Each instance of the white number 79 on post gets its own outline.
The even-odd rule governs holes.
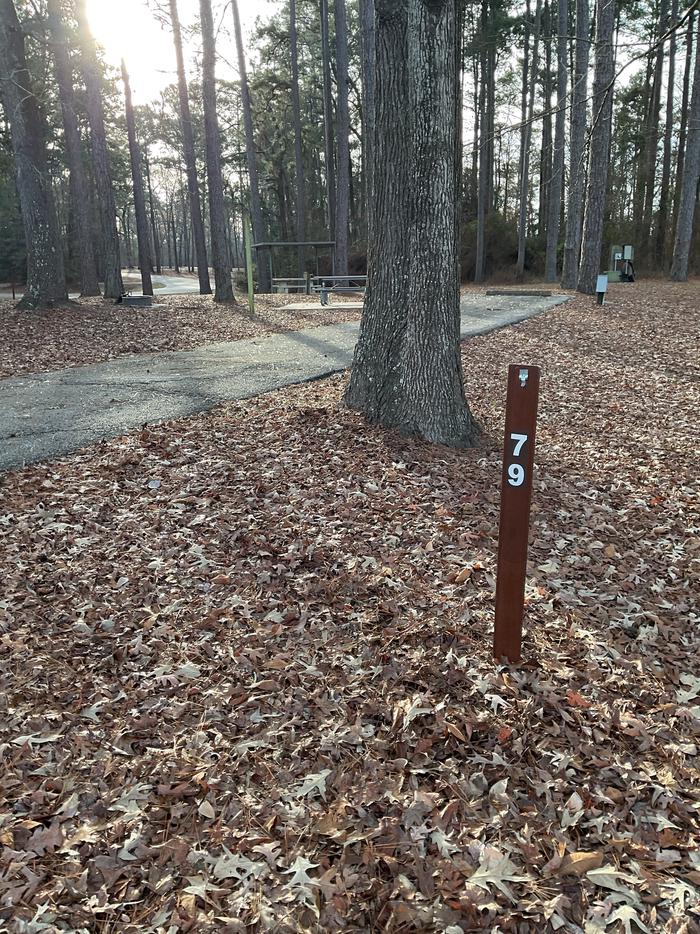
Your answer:
[[[519,464],[509,464],[507,472],[509,485],[516,487],[523,485],[525,477],[525,471],[523,466]],[[519,433],[511,433],[510,438],[514,443],[513,457],[518,457],[528,439],[528,435]]]

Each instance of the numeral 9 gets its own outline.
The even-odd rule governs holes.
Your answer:
[[[525,470],[520,464],[511,464],[508,468],[508,484],[517,488],[523,484],[525,476]]]

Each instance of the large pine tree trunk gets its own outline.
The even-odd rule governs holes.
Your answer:
[[[202,39],[202,93],[204,117],[209,204],[212,256],[215,279],[215,291],[214,300],[219,303],[234,302],[230,260],[227,243],[227,224],[221,163],[221,144],[217,112],[215,66],[216,60],[215,42],[211,0],[200,0],[200,12]]]
[[[77,0],[76,9],[82,57],[82,69],[86,92],[86,107],[91,134],[92,152],[101,227],[104,275],[104,294],[106,298],[118,298],[124,291],[121,273],[121,261],[116,219],[117,214],[114,197],[110,160],[105,127],[100,72],[97,60],[94,40],[90,32],[85,6],[85,0]]]
[[[372,236],[369,251],[369,280],[360,334],[346,399],[347,404],[361,412],[371,421],[437,442],[463,448],[474,443],[479,433],[464,396],[459,343],[459,301],[457,263],[457,189],[456,140],[457,59],[455,0],[376,0],[376,118]]]
[[[52,42],[56,79],[58,87],[63,121],[66,156],[70,175],[70,195],[75,245],[79,266],[81,296],[100,296],[100,291],[93,244],[88,181],[83,162],[81,141],[74,97],[72,71],[62,11],[59,0],[48,0],[48,23]]]
[[[0,88],[5,114],[9,124],[16,174],[16,179],[27,249],[27,281],[25,293],[18,307],[27,309],[50,307],[67,301],[62,245],[56,217],[55,207],[47,165],[45,124],[36,98],[26,60],[24,36],[12,0],[0,0]]]
[[[125,108],[133,187],[139,261],[142,283],[142,290],[144,295],[154,295],[151,276],[151,260],[149,246],[149,233],[142,176],[140,147],[137,140],[130,82],[128,73],[123,59],[121,69],[125,95]]]
[[[667,269],[669,211],[669,196],[670,190],[674,111],[675,69],[677,42],[675,29],[678,21],[679,0],[672,0],[671,18],[670,23],[673,30],[670,38],[666,103],[665,108],[665,120],[663,142],[662,175],[660,189],[656,228],[655,248],[656,266],[661,269]]]
[[[689,113],[682,182],[673,256],[670,275],[674,281],[685,281],[688,277],[689,256],[692,237],[698,185],[700,177],[700,18],[699,16],[692,93]]]
[[[541,0],[537,0],[533,33],[533,44],[527,120],[523,129],[522,146],[523,157],[520,164],[519,189],[518,251],[516,265],[516,275],[518,279],[522,280],[524,276],[529,196],[530,166],[530,145],[534,115],[534,106],[535,102],[541,22]]]
[[[568,19],[568,0],[558,0],[557,5],[557,107],[553,158],[549,197],[545,268],[545,281],[554,283],[557,278],[557,257],[559,240],[561,211],[564,181],[565,138],[566,134],[566,105],[568,65],[567,61],[569,24]]]
[[[258,163],[252,116],[252,103],[247,74],[245,55],[242,38],[238,4],[238,0],[232,0],[235,36],[239,69],[239,76],[246,143],[246,154],[249,182],[252,229],[254,242],[267,242],[266,231],[263,218],[259,182]],[[258,289],[262,293],[271,293],[271,285],[266,250],[259,250],[257,260]]]
[[[591,134],[587,200],[583,232],[581,261],[577,289],[586,294],[594,294],[600,266],[607,187],[615,72],[614,28],[616,15],[616,0],[598,0],[596,15],[596,48],[593,96],[593,125]]]
[[[296,7],[296,0],[290,0],[290,48],[292,107],[294,136],[295,167],[296,183],[296,230],[297,240],[301,245],[306,240],[306,222],[305,217],[306,195],[306,187],[303,160],[300,98],[299,91],[298,53]],[[305,273],[305,248],[300,245],[298,249],[298,276],[303,277]]]
[[[348,276],[348,253],[350,181],[349,122],[348,91],[348,45],[345,0],[334,0],[337,80],[337,141],[338,151],[337,180],[335,250],[336,274],[340,276]]]
[[[552,117],[551,108],[552,86],[552,20],[551,5],[545,0],[543,15],[543,20],[545,32],[544,51],[544,67],[542,77],[542,105],[543,109],[542,126],[542,142],[540,154],[540,175],[538,217],[538,237],[542,238],[546,233],[547,224],[549,213],[549,196],[552,172]]]
[[[184,159],[186,168],[188,196],[190,211],[192,235],[196,257],[200,294],[211,294],[212,290],[210,282],[207,251],[197,170],[193,129],[183,51],[181,29],[177,5],[177,0],[169,0],[170,16],[173,32],[173,37],[177,63],[180,123]]]
[[[576,47],[572,106],[569,172],[570,177],[562,281],[563,288],[574,289],[577,283],[582,230],[586,173],[585,151],[586,145],[588,69],[589,65],[590,31],[589,0],[576,0]]]

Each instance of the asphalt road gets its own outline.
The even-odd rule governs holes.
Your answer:
[[[33,462],[62,456],[104,438],[114,437],[141,426],[204,411],[221,402],[256,396],[287,385],[309,381],[349,368],[360,325],[353,322],[241,341],[214,343],[189,351],[126,356],[104,363],[0,380],[0,469],[12,469]],[[487,332],[528,318],[566,301],[565,295],[548,298],[521,298],[468,294],[462,298],[461,334],[463,338]]]

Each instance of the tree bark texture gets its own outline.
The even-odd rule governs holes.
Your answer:
[[[582,245],[582,254],[577,289],[586,294],[594,294],[600,265],[607,186],[615,73],[614,27],[616,15],[616,0],[598,0],[596,15],[596,48],[593,99],[593,122],[591,134],[587,198]]]
[[[700,177],[700,18],[698,16],[698,31],[696,39],[696,50],[691,101],[687,126],[687,134],[679,208],[675,236],[675,241],[670,276],[673,281],[686,281],[688,277],[689,258],[697,196],[698,183]]]
[[[520,166],[519,193],[518,250],[516,265],[516,275],[518,279],[523,280],[525,264],[530,174],[530,146],[534,116],[534,111],[541,25],[541,0],[537,0],[533,30],[533,44],[527,121],[523,131],[523,139],[522,144],[523,158]]]
[[[238,5],[238,0],[233,0],[232,4],[239,71],[243,117],[246,141],[246,155],[250,194],[250,208],[254,241],[258,243],[267,241],[266,231],[263,219],[259,181],[257,150],[255,140],[252,115],[252,104],[242,37]],[[258,288],[261,293],[270,293],[272,289],[271,285],[266,251],[258,251],[259,260],[257,264]]]
[[[101,227],[104,276],[104,297],[115,299],[122,295],[124,290],[121,273],[121,263],[119,241],[116,223],[117,214],[113,191],[113,184],[104,118],[100,70],[98,65],[94,40],[90,32],[84,0],[76,0],[76,10],[81,46],[82,69],[86,92],[86,107],[91,136],[93,163]]]
[[[588,78],[590,35],[590,21],[589,0],[576,0],[576,43],[571,122],[569,174],[569,190],[562,281],[563,288],[574,289],[577,284],[586,182],[586,141]]]
[[[456,124],[457,65],[454,0],[375,0],[376,52],[376,126],[374,158],[373,236],[369,245],[369,279],[360,334],[346,398],[347,405],[362,412],[372,422],[454,447],[470,447],[480,434],[465,399],[460,355],[456,204],[457,191]]]
[[[544,50],[544,67],[542,77],[542,103],[543,107],[542,126],[542,142],[540,156],[540,179],[538,217],[538,236],[541,238],[546,235],[546,229],[549,213],[549,195],[552,172],[552,118],[551,109],[552,87],[552,22],[551,5],[545,0],[543,15],[545,33]]]
[[[296,5],[296,0],[290,0],[290,30],[291,89],[293,117],[296,187],[296,228],[297,242],[302,243],[306,238],[306,224],[305,215],[306,189],[303,159],[300,100],[299,89],[298,52]],[[303,278],[305,271],[305,250],[304,246],[298,246],[298,275]]]
[[[555,134],[549,197],[545,267],[545,281],[554,283],[557,278],[557,260],[560,230],[561,209],[564,184],[565,139],[566,135],[566,110],[568,66],[567,58],[569,25],[568,20],[568,0],[557,0],[557,110],[555,122]]]
[[[76,112],[72,70],[64,23],[64,16],[59,0],[48,0],[47,8],[52,47],[63,122],[66,157],[69,169],[71,210],[73,221],[75,247],[78,258],[81,296],[100,296],[100,291],[93,242],[88,181],[83,162],[82,146]]]
[[[149,247],[149,232],[142,175],[140,147],[137,140],[130,82],[128,73],[123,59],[121,69],[125,95],[125,108],[134,200],[140,273],[141,271],[142,289],[144,295],[154,295],[151,275],[151,259]]]
[[[335,261],[336,275],[348,276],[350,177],[349,133],[350,129],[348,98],[348,42],[345,0],[334,0],[337,83],[337,144],[338,152],[337,179],[335,248]]]
[[[235,302],[231,274],[231,266],[227,243],[227,224],[221,164],[221,144],[217,112],[215,67],[216,59],[215,42],[211,0],[200,0],[200,15],[203,47],[202,56],[202,83],[209,205],[212,257],[215,277],[215,301],[220,303]]]
[[[62,247],[47,164],[45,123],[36,98],[26,60],[24,35],[12,0],[0,0],[0,86],[5,114],[8,120],[15,163],[16,179],[27,249],[27,281],[24,295],[18,307],[29,309],[49,307],[67,301]]]
[[[194,249],[196,257],[200,294],[211,294],[208,260],[200,194],[198,181],[193,130],[184,60],[181,30],[177,4],[177,0],[169,0],[170,13],[177,64],[180,123],[184,159],[186,167],[187,185]]]

